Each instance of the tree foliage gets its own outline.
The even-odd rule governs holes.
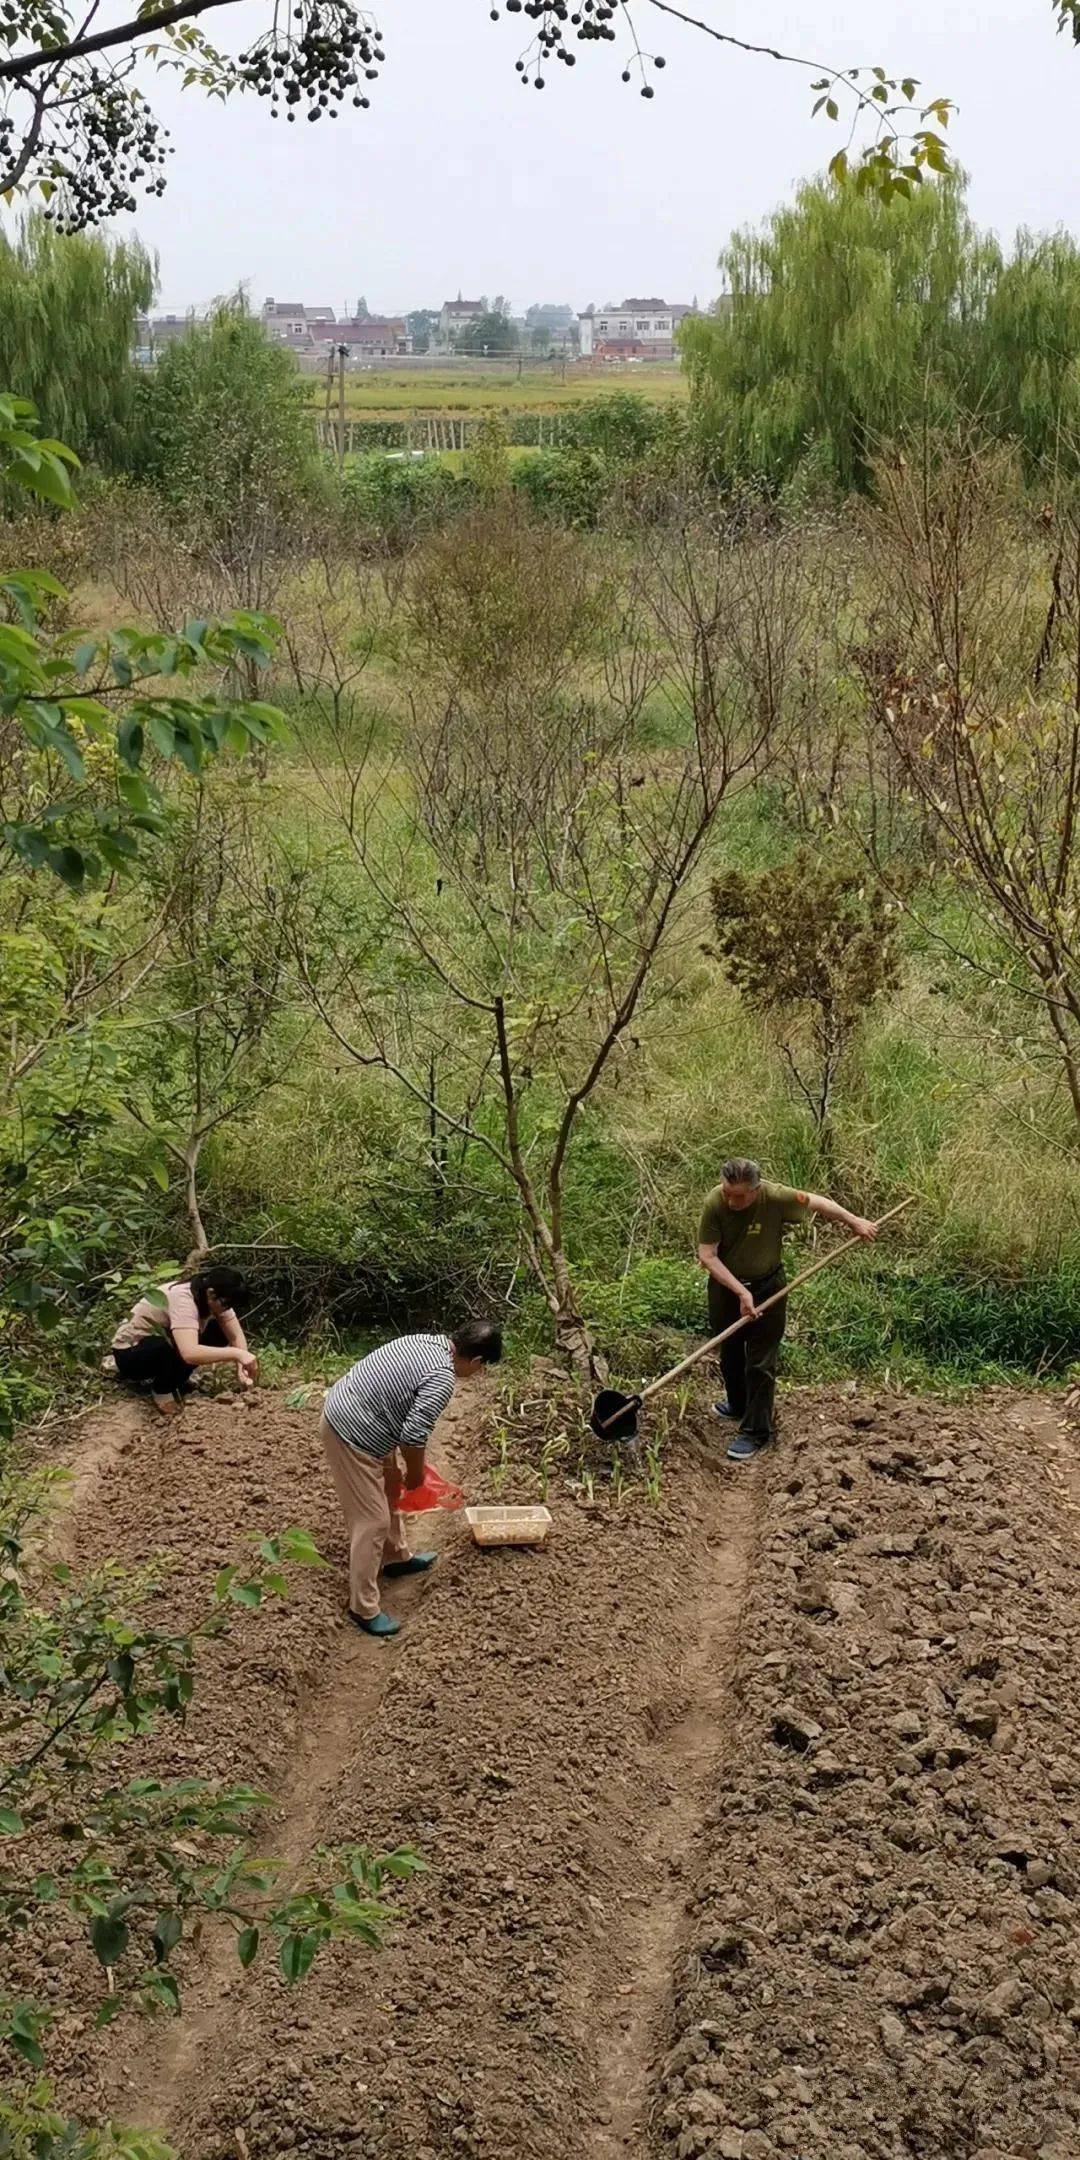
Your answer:
[[[178,694],[176,687],[209,669],[231,670],[240,658],[265,666],[272,626],[258,617],[237,617],[228,623],[191,622],[176,636],[121,627],[104,636],[49,632],[44,624],[49,605],[65,597],[56,580],[39,571],[11,569],[0,575],[0,869],[15,859],[31,870],[46,867],[75,887],[125,867],[137,850],[140,836],[160,829],[162,798],[147,767],[153,757],[195,773],[215,752],[267,739],[277,723],[273,708],[204,692]],[[71,504],[71,452],[56,440],[40,437],[30,402],[0,395],[0,477],[64,509]]]
[[[6,2141],[4,2149],[9,2160],[173,2160],[173,2150],[155,2133],[114,2124],[98,2127],[82,2125],[61,2114],[52,2103],[48,2086],[39,2080],[17,2097],[0,2092],[0,2133]]]
[[[480,497],[493,497],[505,492],[510,487],[512,474],[506,426],[500,415],[494,412],[485,415],[481,421],[465,461],[467,479]]]
[[[142,473],[199,532],[232,556],[248,552],[253,526],[294,518],[310,489],[315,471],[314,437],[292,355],[270,342],[240,300],[220,305],[186,337],[171,344],[140,386],[140,448]]]
[[[935,835],[958,900],[951,922],[939,932],[940,946],[985,993],[987,1036],[997,1038],[1007,1012],[1033,1053],[1056,1068],[1080,1129],[1080,597],[1080,512],[1071,490],[1035,520],[1018,507],[1014,463],[1002,449],[986,451],[961,438],[946,444],[908,443],[906,457],[881,466],[881,507],[867,516],[866,528],[879,574],[879,648],[871,719],[905,791]],[[873,828],[878,843],[892,822],[878,815]]]
[[[876,196],[825,180],[801,186],[793,204],[774,213],[762,229],[736,232],[719,259],[728,292],[711,318],[688,318],[681,335],[699,438],[720,473],[761,476],[774,485],[790,480],[804,461],[814,461],[842,491],[865,486],[875,449],[922,408],[939,419],[953,408],[970,354],[968,327],[981,321],[1001,260],[995,244],[978,236],[955,182],[885,204]]]
[[[135,315],[151,303],[155,282],[154,264],[139,244],[86,235],[61,239],[39,213],[28,218],[11,239],[0,232],[0,382],[12,384],[35,405],[48,432],[65,440],[82,458],[116,463],[128,450],[127,434],[132,418],[134,376],[130,355]]]
[[[731,869],[713,881],[711,890],[715,943],[729,979],[767,1023],[778,1043],[793,1082],[821,1135],[828,1129],[835,1081],[863,1017],[898,983],[894,913],[881,886],[868,878],[864,867],[821,863],[803,849],[789,862],[752,875]]]
[[[155,1031],[157,1050],[122,1087],[127,1106],[182,1179],[191,1257],[209,1250],[199,1199],[199,1164],[207,1141],[235,1129],[281,1082],[296,1046],[289,1031],[279,1024],[295,999],[289,961],[310,912],[315,886],[272,840],[258,817],[258,791],[235,781],[216,789],[200,780],[177,808],[167,852],[148,870],[146,895],[163,927],[146,1018]]]
[[[630,391],[614,391],[606,395],[585,400],[567,415],[561,440],[574,447],[595,452],[614,462],[629,462],[644,455],[654,442],[663,424],[660,410],[645,397]]]
[[[1021,444],[1029,472],[1055,463],[1074,469],[1080,456],[1080,247],[1067,233],[1033,234],[1022,230],[1009,257],[1001,262],[986,294],[983,319],[972,324],[973,358],[962,386],[963,404],[985,431],[1008,437]]]
[[[83,1928],[103,1978],[96,2022],[107,2023],[127,1999],[148,2010],[176,2011],[180,1997],[171,1956],[194,1921],[205,1918],[231,1932],[242,1967],[271,1945],[288,1984],[303,1978],[324,1941],[349,1939],[376,1946],[390,1918],[383,1889],[420,1865],[410,1849],[377,1856],[360,1846],[315,1851],[306,1881],[282,1893],[274,1861],[255,1858],[247,1842],[268,1801],[257,1790],[194,1778],[164,1781],[149,1773],[125,1779],[122,1750],[134,1738],[145,1748],[164,1720],[183,1722],[194,1692],[199,1648],[227,1631],[238,1613],[287,1594],[289,1567],[323,1564],[310,1536],[299,1528],[254,1540],[249,1560],[223,1568],[197,1625],[179,1634],[150,1617],[153,1577],[131,1580],[110,1564],[80,1581],[64,1563],[44,1564],[33,1549],[54,1479],[26,1474],[7,1456],[0,1458],[0,1665],[5,1681],[0,1723],[0,1936],[9,1986],[25,1939],[41,1944],[72,1914]],[[45,2068],[51,2011],[31,2001],[0,1995],[0,2048],[33,2075]],[[45,2095],[17,2084],[0,2093],[0,2126],[10,2132],[4,2151],[50,2152],[29,2133],[49,2128]]]
[[[59,917],[47,927],[27,914],[26,879],[49,872],[74,894],[120,891],[145,850],[167,831],[171,809],[162,783],[170,767],[194,777],[216,756],[270,741],[280,718],[272,706],[206,687],[206,678],[266,667],[276,626],[261,616],[238,614],[225,623],[191,619],[179,633],[119,627],[101,635],[49,628],[49,610],[65,598],[56,580],[43,572],[14,568],[0,573],[0,972],[5,1012],[5,1065],[0,1090],[3,1142],[0,1194],[0,1328],[45,1329],[61,1321],[67,1301],[82,1294],[89,1259],[107,1243],[119,1204],[94,1190],[95,1137],[121,1104],[116,1044],[98,1044],[93,1024],[100,998],[117,1013],[151,964],[160,924],[129,921],[129,957],[109,946],[102,899],[97,919]],[[61,508],[70,506],[72,454],[58,441],[40,436],[28,402],[0,396],[0,477]],[[10,1421],[10,1406],[0,1388],[0,1432]]]
[[[405,318],[407,332],[412,341],[412,348],[415,353],[420,354],[428,352],[432,337],[437,331],[440,320],[440,311],[436,309],[419,308],[408,313]]]
[[[1080,250],[1070,236],[1020,233],[1010,253],[972,224],[960,179],[890,202],[826,180],[806,185],[760,229],[735,232],[719,260],[728,289],[710,317],[687,319],[680,336],[690,378],[696,436],[714,472],[723,477],[750,476],[801,495],[867,489],[874,459],[883,446],[917,423],[934,431],[965,415],[989,434],[1017,440],[1032,472],[1050,457],[1073,467],[1080,451]]]
[[[167,0],[167,5],[143,7],[130,19],[102,28],[96,24],[97,6],[63,6],[59,0],[11,0],[0,33],[0,192],[36,187],[62,230],[77,230],[135,206],[137,187],[161,194],[169,145],[133,75],[139,52],[217,98],[245,89],[270,100],[273,111],[301,109],[309,118],[340,109],[347,98],[361,107],[368,103],[366,84],[379,73],[384,56],[377,28],[369,15],[346,0],[305,0],[286,11],[275,10],[239,55],[216,49],[198,26],[197,17],[234,0]]]
[[[460,353],[472,355],[504,355],[516,352],[520,341],[517,328],[507,314],[492,309],[479,316],[463,328],[457,335],[455,349]]]

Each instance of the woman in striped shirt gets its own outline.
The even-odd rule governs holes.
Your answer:
[[[378,1577],[427,1572],[436,1557],[432,1552],[409,1554],[403,1517],[395,1504],[402,1486],[414,1490],[423,1480],[426,1443],[438,1418],[447,1407],[457,1380],[472,1378],[501,1357],[501,1331],[491,1323],[474,1320],[451,1335],[418,1334],[390,1340],[353,1366],[326,1394],[320,1431],[331,1475],[347,1524],[350,1554],[349,1619],[365,1632],[386,1638],[399,1632],[399,1623],[381,1612]],[[404,1464],[404,1477],[398,1463],[399,1450]]]

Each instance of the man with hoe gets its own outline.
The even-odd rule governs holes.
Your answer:
[[[721,1347],[721,1365],[727,1396],[715,1405],[718,1413],[737,1422],[738,1429],[726,1453],[735,1462],[751,1460],[773,1437],[777,1360],[786,1325],[787,1301],[783,1299],[758,1318],[758,1308],[783,1287],[782,1242],[786,1226],[804,1223],[812,1212],[868,1241],[876,1236],[877,1224],[851,1213],[832,1199],[763,1180],[758,1163],[747,1158],[731,1158],[723,1167],[721,1183],[707,1195],[699,1229],[698,1260],[709,1276],[708,1301],[710,1332],[717,1335],[742,1317],[752,1322]]]

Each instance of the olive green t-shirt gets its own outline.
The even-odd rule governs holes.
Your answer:
[[[722,1186],[715,1187],[706,1198],[699,1231],[699,1244],[714,1246],[721,1261],[742,1281],[753,1282],[774,1274],[781,1264],[784,1226],[804,1223],[809,1215],[808,1195],[783,1185],[763,1181],[752,1204],[742,1211],[731,1208],[724,1199]]]

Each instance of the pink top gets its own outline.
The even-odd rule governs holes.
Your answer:
[[[150,1335],[168,1333],[174,1335],[178,1329],[202,1334],[213,1315],[201,1317],[190,1283],[177,1282],[162,1287],[163,1304],[144,1298],[136,1304],[127,1320],[122,1323],[113,1339],[112,1348],[131,1348]]]

